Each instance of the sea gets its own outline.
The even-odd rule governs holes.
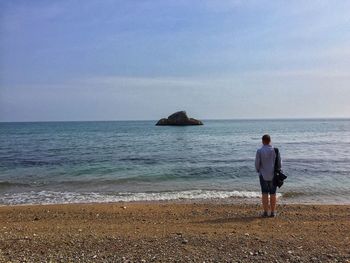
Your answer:
[[[281,153],[283,170],[288,177],[282,187],[278,190],[280,202],[287,203],[332,204],[350,204],[350,119],[291,119],[286,120],[204,120],[204,126],[155,126],[156,121],[35,122],[0,123],[0,205],[83,203],[95,203],[137,201],[204,201],[245,202],[259,202],[260,188],[258,177],[254,165],[256,151],[261,145],[261,136],[266,133],[271,134],[273,147],[278,147]]]

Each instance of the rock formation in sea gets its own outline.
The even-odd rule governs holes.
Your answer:
[[[203,125],[202,121],[193,118],[189,118],[186,113],[185,111],[179,111],[172,114],[167,118],[163,118],[159,120],[156,124],[157,125],[176,125],[180,126],[191,125]]]

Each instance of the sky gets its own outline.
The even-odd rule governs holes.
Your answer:
[[[202,119],[316,118],[350,118],[350,1],[316,1],[182,0],[103,0],[10,0],[0,0],[0,121],[65,121],[88,120],[157,120],[179,110],[186,110],[191,117]]]

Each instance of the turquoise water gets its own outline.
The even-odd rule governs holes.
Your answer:
[[[204,126],[189,126],[181,127],[155,126],[155,121],[66,122],[16,123],[0,123],[0,204],[64,203],[79,202],[109,202],[114,201],[230,198],[234,199],[241,197],[250,199],[259,198],[259,181],[254,169],[254,159],[256,150],[260,145],[261,135],[265,133],[271,134],[274,146],[280,149],[283,161],[283,169],[289,178],[280,190],[284,202],[327,203],[350,203],[350,120],[325,120],[206,120]]]

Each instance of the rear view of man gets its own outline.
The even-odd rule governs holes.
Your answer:
[[[258,172],[259,176],[262,194],[262,203],[264,212],[263,213],[263,217],[268,217],[269,203],[270,205],[270,211],[271,209],[270,217],[276,217],[276,192],[277,186],[273,182],[275,167],[276,156],[277,158],[277,169],[280,170],[281,168],[281,157],[278,151],[277,157],[275,150],[271,144],[271,139],[269,135],[265,134],[262,139],[263,146],[257,150],[255,162],[256,171]],[[268,199],[270,194],[270,200]]]

